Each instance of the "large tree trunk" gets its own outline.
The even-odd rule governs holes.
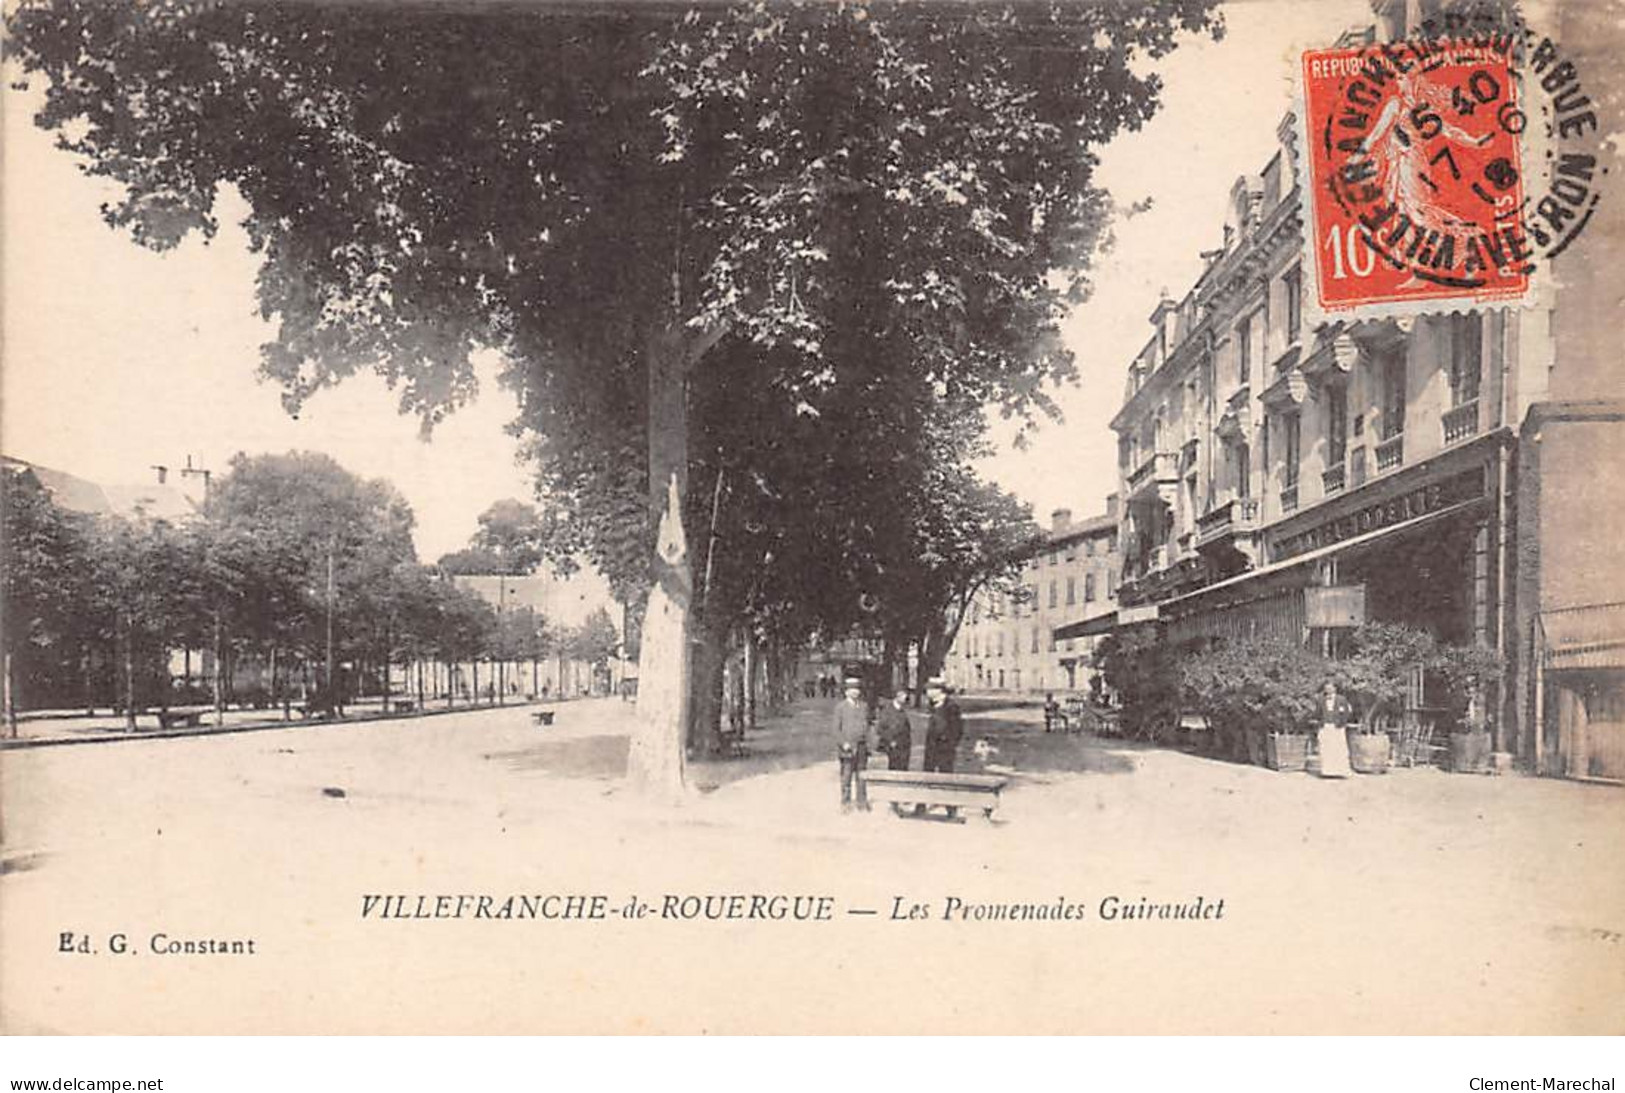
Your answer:
[[[629,753],[628,780],[636,790],[656,798],[676,798],[682,793],[684,782],[686,726],[690,668],[688,625],[691,589],[686,539],[681,520],[681,490],[678,471],[670,470],[666,477],[666,507],[660,521],[654,580],[649,596],[640,649],[636,724]]]
[[[683,791],[690,680],[689,617],[693,586],[688,540],[683,520],[683,500],[686,495],[688,457],[686,363],[678,331],[663,330],[650,340],[647,353],[649,391],[648,430],[650,509],[659,522],[651,570],[652,581],[642,632],[636,724],[629,753],[628,781],[635,790],[656,799],[677,799]]]
[[[726,627],[709,625],[702,619],[695,647],[695,659],[691,666],[691,718],[689,728],[689,742],[695,753],[716,754],[721,750],[721,720],[724,708],[724,690],[729,649],[728,631]]]
[[[920,646],[918,672],[922,680],[942,675],[948,644],[947,636],[943,627],[932,627],[927,632]]]

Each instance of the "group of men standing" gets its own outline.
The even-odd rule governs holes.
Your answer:
[[[855,801],[858,809],[868,810],[867,790],[859,773],[866,768],[871,742],[886,755],[889,770],[908,770],[914,734],[907,710],[911,695],[907,688],[900,688],[893,694],[891,703],[873,717],[863,698],[861,681],[854,676],[844,679],[844,699],[834,708],[833,725],[840,771],[842,810],[850,811]],[[963,729],[962,715],[943,679],[934,676],[926,685],[928,711],[922,767],[926,772],[952,772]]]

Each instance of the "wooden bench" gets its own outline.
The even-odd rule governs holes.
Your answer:
[[[902,815],[906,806],[932,807],[943,805],[950,819],[957,818],[959,808],[981,809],[985,818],[991,820],[1000,800],[1000,792],[1008,780],[1005,776],[981,774],[882,770],[860,772],[869,800],[890,803],[894,812]]]
[[[168,730],[175,727],[200,727],[202,716],[202,711],[174,710],[164,711],[153,711],[161,730]]]

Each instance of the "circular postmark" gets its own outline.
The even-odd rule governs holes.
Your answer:
[[[1307,224],[1306,243],[1313,255],[1320,307],[1330,312],[1377,304],[1402,309],[1411,301],[1476,303],[1524,298],[1539,263],[1562,255],[1583,232],[1598,204],[1606,166],[1600,154],[1598,107],[1585,87],[1577,66],[1550,37],[1536,32],[1499,8],[1452,12],[1399,42],[1360,41],[1308,52],[1303,59]]]

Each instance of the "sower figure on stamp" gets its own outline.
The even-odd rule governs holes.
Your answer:
[[[892,704],[881,710],[877,719],[876,733],[879,749],[886,754],[889,770],[908,770],[912,743],[911,728],[906,708],[910,692],[905,688],[900,688],[895,693]]]
[[[841,785],[841,806],[843,811],[850,811],[853,803],[853,789],[855,783],[857,805],[861,809],[868,811],[867,790],[858,774],[867,765],[868,711],[862,700],[861,681],[854,677],[849,677],[844,681],[845,697],[835,708],[833,726],[837,747]]]
[[[956,750],[962,735],[962,719],[958,706],[950,698],[944,679],[934,676],[927,684],[927,697],[931,708],[926,733],[923,769],[930,772],[953,772]]]

